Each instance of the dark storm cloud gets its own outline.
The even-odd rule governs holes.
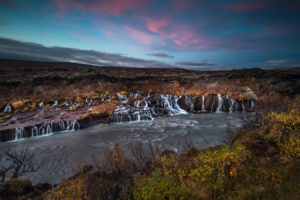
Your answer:
[[[196,70],[203,70],[207,71],[220,70],[231,70],[237,68],[238,65],[236,64],[217,64],[205,61],[199,61],[197,62],[178,62],[176,63],[179,67],[187,69]]]
[[[135,67],[161,68],[168,67],[176,67],[173,65],[153,60],[147,60],[136,58],[128,57],[121,54],[108,53],[104,52],[89,50],[82,50],[73,48],[55,47],[47,47],[39,44],[31,43],[27,43],[9,39],[4,38],[0,38],[0,58],[13,59],[20,59],[38,61],[50,61],[73,62],[82,63],[103,66],[112,66]]]
[[[173,56],[168,54],[162,53],[156,53],[152,54],[146,54],[144,55],[151,56],[152,56],[164,58],[176,58]]]
[[[203,61],[199,61],[201,62],[177,62],[176,64],[184,66],[197,67],[208,67],[217,66],[214,64]]]
[[[262,67],[266,69],[281,69],[286,68],[284,69],[291,68],[300,68],[300,61],[290,60],[268,60],[270,61],[266,61]]]

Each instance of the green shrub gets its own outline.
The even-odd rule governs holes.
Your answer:
[[[174,179],[169,177],[163,176],[160,170],[156,170],[148,177],[139,177],[135,182],[133,192],[133,199],[138,200],[166,200],[164,199],[173,200],[180,200],[189,199],[186,187],[177,185]]]

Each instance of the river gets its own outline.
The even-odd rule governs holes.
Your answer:
[[[220,113],[190,114],[160,117],[149,121],[139,121],[122,123],[102,124],[93,126],[86,129],[69,132],[54,134],[48,136],[28,138],[23,140],[3,143],[0,144],[0,148],[10,147],[15,148],[29,148],[36,153],[38,159],[44,160],[44,163],[36,172],[25,175],[35,184],[45,182],[55,184],[72,175],[75,166],[84,161],[89,161],[94,157],[101,159],[107,149],[112,148],[117,144],[126,151],[130,146],[137,141],[145,142],[150,141],[164,149],[168,149],[177,152],[182,152],[189,143],[198,148],[206,148],[210,145],[216,145],[221,143],[221,139],[230,123],[231,129],[236,130],[243,125],[242,115],[245,115],[239,111],[235,113]]]

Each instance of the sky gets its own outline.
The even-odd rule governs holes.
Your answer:
[[[279,68],[300,67],[300,0],[228,0],[224,1],[216,0],[19,0],[0,0],[0,58],[46,61],[55,61],[74,62],[98,65],[136,67],[180,67],[199,70],[212,70],[240,68]]]

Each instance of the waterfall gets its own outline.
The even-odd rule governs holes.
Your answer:
[[[38,104],[41,110],[42,109],[43,111],[44,107],[44,102],[39,102],[39,104]]]
[[[161,97],[163,106],[161,107],[165,108],[170,111],[169,114],[170,115],[172,116],[173,114],[173,109],[170,104],[169,99],[168,100],[169,96],[167,95],[160,94],[162,95],[160,95]]]
[[[26,127],[18,128],[15,129],[15,140],[19,140],[26,137],[31,137],[45,135],[50,135],[54,133],[57,133],[67,131],[74,131],[78,129],[80,129],[80,125],[78,121],[76,120],[70,120],[72,121],[68,121],[52,122],[48,124],[44,124],[44,123],[30,127]]]
[[[195,111],[194,108],[194,102],[193,102],[191,97],[186,94],[184,96],[184,100],[185,104],[190,108],[188,108],[190,112],[194,112]]]
[[[254,105],[255,103],[252,99],[250,102],[250,111],[254,111]]]
[[[65,130],[65,123],[66,122],[63,121],[59,122],[58,126],[59,124],[59,129],[61,130]]]
[[[242,112],[245,112],[245,108],[243,100],[242,103]]]
[[[127,95],[123,95],[118,92],[116,94],[118,98],[118,100],[122,103],[128,103],[128,100]]]
[[[46,127],[46,134],[50,134],[53,133],[52,122],[51,124],[47,124]]]
[[[77,120],[72,120],[65,123],[67,124],[67,125],[65,130],[63,131],[75,131],[76,129],[76,125],[78,130],[79,128],[80,130],[80,125]]]
[[[174,106],[177,111],[178,111],[177,114],[187,114],[187,112],[185,110],[181,109],[179,105],[178,104],[178,97],[176,94],[174,97]],[[194,104],[193,106],[193,111],[194,109]]]
[[[137,93],[130,92],[129,97],[134,98],[134,99],[140,96],[140,91],[135,92]]]
[[[53,107],[51,108],[58,107],[58,101],[56,99],[55,102],[50,106]]]
[[[134,114],[137,118],[137,121],[140,121],[141,120],[141,116],[139,111],[135,111],[137,112],[134,112]]]
[[[203,112],[207,111],[205,109],[205,96],[203,95],[201,95],[202,102],[201,103],[201,111]]]
[[[163,106],[164,104],[163,108],[165,108],[170,116],[175,115],[184,114],[188,113],[185,110],[181,109],[179,105],[178,104],[178,99],[177,95],[172,96],[172,95],[167,94],[165,95],[161,95],[163,102]],[[172,99],[173,96],[173,101]]]
[[[222,112],[223,99],[221,95],[222,94],[217,93],[219,94],[217,94],[218,106],[216,110],[217,113]]]
[[[31,137],[36,136],[38,136],[39,133],[38,128],[39,127],[35,126],[31,129]]]
[[[231,113],[233,112],[235,108],[234,108],[236,101],[228,96],[229,95],[225,95],[226,99],[230,100],[229,101],[229,110],[228,108],[230,114]]]
[[[24,128],[16,128],[15,133],[15,140],[20,140],[18,139],[24,138]]]
[[[179,99],[177,95],[164,94],[154,95],[148,95],[140,100],[135,101],[132,106],[123,104],[116,106],[113,114],[110,118],[110,122],[136,121],[143,120],[153,120],[155,116],[169,115],[171,116],[181,114],[186,114],[187,112],[179,107],[178,103],[178,99]],[[133,95],[135,94],[130,94]]]
[[[155,119],[152,117],[152,115],[151,111],[152,111],[154,110],[150,109],[149,108],[147,101],[144,101],[145,105],[143,109],[145,112],[145,117],[147,117],[151,120]]]
[[[39,135],[44,135],[45,134],[44,125],[43,123],[39,128]]]
[[[12,111],[12,106],[11,108],[10,104],[7,104],[4,109],[4,113],[11,113]]]

